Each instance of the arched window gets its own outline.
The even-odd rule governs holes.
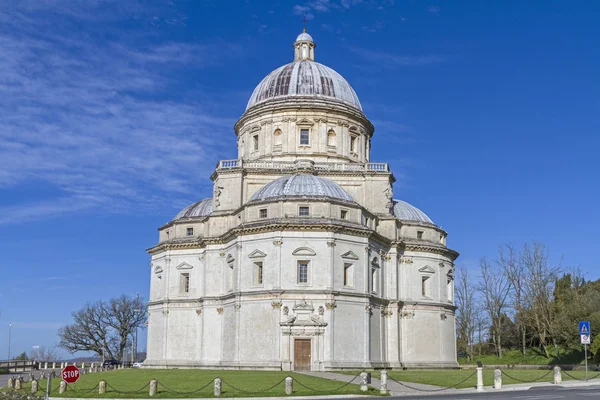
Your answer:
[[[336,134],[334,130],[332,129],[328,131],[327,141],[327,145],[330,146],[335,147],[336,145]]]
[[[281,145],[282,143],[282,132],[280,129],[276,129],[273,134],[274,135],[274,139],[273,141],[274,145]]]

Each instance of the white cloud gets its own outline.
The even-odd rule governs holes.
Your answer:
[[[7,205],[6,200],[0,210],[0,224],[12,223],[85,210],[100,209],[109,212],[122,212],[134,209],[144,211],[172,206],[174,202],[191,201],[198,195],[199,182],[210,186],[209,176],[217,159],[234,151],[233,117],[215,112],[220,108],[207,94],[186,88],[173,91],[186,85],[183,72],[198,73],[200,69],[241,57],[242,47],[227,43],[199,44],[157,41],[153,44],[134,45],[136,38],[106,41],[91,31],[47,30],[38,28],[49,23],[40,2],[31,1],[31,11],[25,6],[2,13],[0,71],[0,195],[9,199],[23,186],[42,185],[49,194]],[[122,2],[108,0],[82,1],[56,0],[52,15],[62,11],[79,22],[93,18],[92,11],[102,6],[123,8]],[[106,19],[112,14],[103,11],[95,18]],[[221,138],[231,134],[231,142],[226,145]]]

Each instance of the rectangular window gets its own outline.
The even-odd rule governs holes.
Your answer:
[[[255,283],[258,285],[262,285],[263,283],[263,263],[261,262],[256,262],[255,265],[255,278],[256,276]]]
[[[417,231],[417,239],[423,239],[423,233],[425,232],[421,231]]]
[[[451,278],[447,278],[447,297],[449,302],[453,302],[453,281]]]
[[[234,265],[232,261],[228,266],[228,291],[233,291],[234,289]]]
[[[340,214],[341,219],[346,220],[347,218],[348,211],[346,210],[341,210],[341,216]]]
[[[300,283],[308,283],[308,262],[306,261],[300,261],[298,264],[298,271],[297,282]]]
[[[421,287],[422,291],[422,296],[425,297],[430,297],[430,277],[426,276],[422,276],[422,283]]]
[[[194,234],[194,228],[189,227],[187,228],[186,229],[186,235],[189,236],[193,236]]]
[[[309,145],[309,129],[301,129],[300,132],[300,145]]]
[[[267,218],[268,214],[267,213],[267,209],[260,209],[259,212],[259,217],[262,218]]]
[[[190,278],[189,273],[183,273],[181,274],[180,283],[180,291],[182,294],[185,293],[189,293],[190,285]]]
[[[377,292],[378,284],[378,277],[377,272],[378,272],[377,268],[372,268],[371,290],[373,292]]]
[[[259,149],[259,139],[258,135],[254,135],[253,138],[253,147],[254,151],[258,151]]]
[[[299,216],[309,216],[310,212],[309,211],[309,207],[307,206],[300,206],[299,209]]]
[[[358,143],[358,138],[355,136],[351,136],[350,144],[350,148],[351,152],[356,153],[357,153]]]
[[[353,271],[352,264],[348,263],[344,263],[344,286],[347,287],[353,287]]]

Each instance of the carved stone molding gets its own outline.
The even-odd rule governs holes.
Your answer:
[[[202,311],[202,309],[196,309],[195,311],[197,315],[201,315]]]
[[[281,239],[274,239],[273,241],[273,245],[277,246],[281,246],[283,242]]]
[[[280,301],[272,301],[272,303],[271,304],[273,309],[280,309],[282,306],[282,302]]]
[[[234,307],[235,311],[239,311],[241,307],[241,304],[240,303],[236,303],[235,305],[234,303]]]
[[[325,303],[327,310],[332,310],[336,308],[337,307],[335,299],[334,301]]]
[[[226,256],[226,252],[222,251],[219,253],[220,257],[225,257]]]
[[[382,258],[386,261],[390,261],[391,259],[391,255],[388,253],[384,254],[383,253]]]
[[[415,314],[414,310],[401,310],[399,315],[403,318],[407,318],[410,319],[414,318]]]
[[[320,315],[324,315],[325,310],[323,306],[319,306],[318,309],[318,314]]]
[[[388,307],[382,310],[382,317],[389,317],[393,315],[393,309],[389,307]]]
[[[168,315],[169,311],[170,310],[164,310],[162,311],[163,315],[166,315],[164,316]]]
[[[446,320],[448,318],[447,314],[443,312],[443,313],[440,314],[441,321],[442,320]]]
[[[336,245],[336,241],[334,240],[329,240],[331,241],[327,241],[327,246],[330,247],[335,247]]]
[[[401,256],[400,259],[400,264],[413,264],[413,258],[408,256]]]
[[[369,303],[369,305],[365,305],[365,312],[370,315],[372,315],[372,307]]]
[[[283,309],[283,314],[287,316],[289,313],[289,308],[286,306],[284,306]]]
[[[220,315],[223,313],[223,309],[224,308],[220,307],[216,309],[217,313]]]

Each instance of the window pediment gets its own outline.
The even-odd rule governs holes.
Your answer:
[[[233,262],[235,260],[233,256],[230,254],[228,254],[226,258],[226,262],[231,263],[229,262]]]
[[[162,273],[163,271],[162,267],[160,266],[156,266],[154,269],[154,273],[157,274]]]
[[[342,258],[347,259],[354,260],[358,260],[359,258],[356,254],[351,251],[349,251],[341,255]]]
[[[248,257],[251,258],[262,258],[266,257],[266,254],[263,252],[257,249],[250,253]]]
[[[425,266],[419,269],[419,272],[427,273],[431,273],[431,274],[435,273],[435,270],[428,265]]]
[[[313,126],[314,124],[314,122],[304,118],[297,122],[298,127],[299,126],[301,125],[304,126]]]
[[[178,270],[183,270],[192,269],[193,267],[193,266],[185,262],[184,262],[180,264],[175,268]]]
[[[307,247],[300,247],[296,249],[295,249],[292,254],[296,256],[314,256],[316,255],[315,251]]]

